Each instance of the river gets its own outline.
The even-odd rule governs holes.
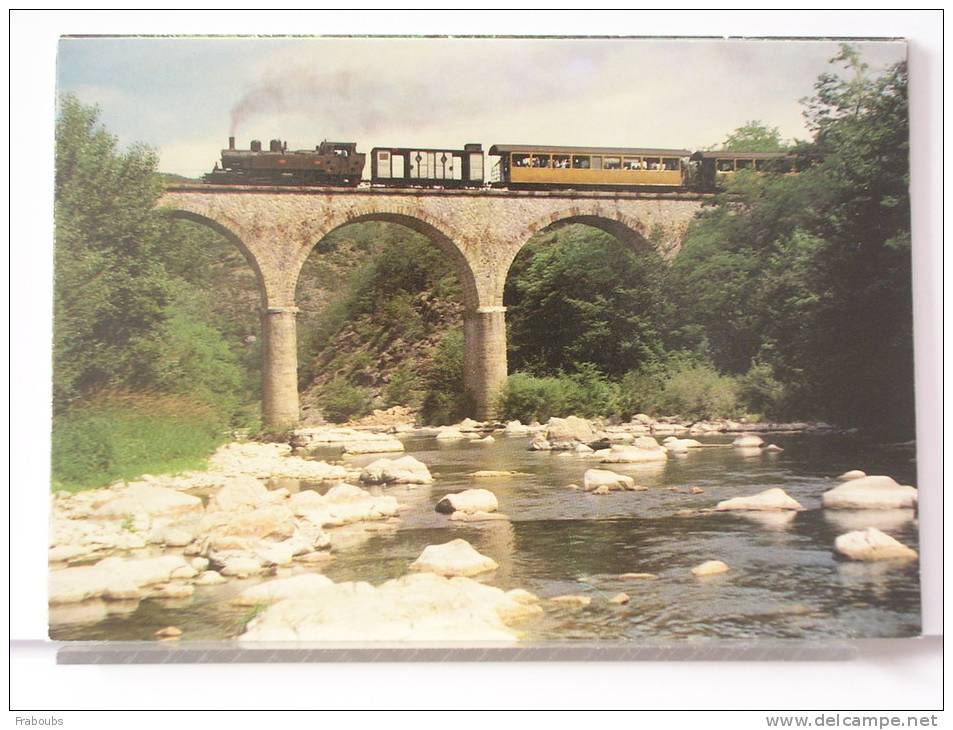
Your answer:
[[[499,569],[476,578],[504,589],[520,587],[545,597],[576,593],[594,598],[588,608],[548,605],[543,616],[518,625],[526,640],[623,640],[646,643],[688,640],[770,638],[807,639],[913,636],[921,631],[918,563],[856,563],[836,559],[831,551],[836,535],[874,524],[914,549],[918,548],[917,522],[911,510],[866,514],[820,509],[820,494],[834,486],[833,476],[850,469],[889,475],[904,484],[915,484],[914,446],[867,443],[854,437],[813,434],[773,434],[766,440],[784,447],[783,453],[747,452],[731,448],[728,436],[699,437],[708,447],[653,465],[610,465],[612,470],[631,475],[650,490],[598,496],[567,488],[570,483],[581,484],[584,470],[598,464],[582,456],[527,451],[528,438],[497,436],[495,443],[445,442],[417,434],[403,439],[408,452],[428,465],[436,480],[432,485],[379,487],[408,507],[397,524],[346,527],[333,530],[335,558],[319,569],[333,581],[362,580],[376,584],[402,575],[425,546],[461,537],[499,563]],[[156,629],[175,624],[194,640],[229,639],[239,634],[250,612],[227,605],[231,595],[252,583],[252,579],[198,589],[188,600],[151,599],[92,623],[67,613],[51,614],[51,638],[63,640],[151,640]],[[473,486],[492,490],[509,521],[454,523],[432,508],[443,495]],[[696,513],[723,499],[757,492],[779,486],[807,509],[797,513]],[[724,560],[730,572],[697,580],[689,569],[708,559]],[[477,480],[469,475],[477,470],[513,470],[521,476]],[[329,487],[280,479],[273,485],[293,490]],[[606,599],[624,590],[632,599],[625,605],[610,604]],[[622,580],[622,573],[653,573],[656,579]],[[349,458],[349,463],[366,464],[378,456]],[[336,451],[315,458],[335,458]]]

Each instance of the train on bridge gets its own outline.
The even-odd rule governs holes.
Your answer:
[[[741,171],[789,173],[798,171],[798,160],[788,152],[754,153],[647,148],[582,147],[494,144],[487,153],[497,159],[488,176],[485,172],[485,155],[481,144],[465,144],[462,149],[375,147],[370,152],[370,180],[362,180],[367,156],[352,142],[323,142],[312,150],[287,150],[287,143],[273,138],[265,151],[260,141],[252,140],[248,150],[236,149],[234,137],[229,137],[229,148],[221,150],[221,164],[203,178],[206,183],[236,185],[357,186],[366,181],[370,186],[440,188],[481,188],[486,186],[513,189],[681,190],[710,191],[717,188],[720,182]]]

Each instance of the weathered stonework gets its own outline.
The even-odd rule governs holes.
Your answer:
[[[506,377],[506,344],[503,291],[507,273],[518,252],[535,233],[550,227],[578,222],[601,228],[636,249],[655,245],[667,258],[676,255],[688,225],[704,201],[700,195],[593,192],[476,190],[459,191],[441,190],[257,188],[195,185],[170,187],[159,202],[172,215],[209,225],[238,246],[256,272],[262,297],[264,349],[263,418],[271,426],[292,426],[298,418],[295,312],[295,292],[300,271],[315,245],[331,231],[349,223],[374,220],[403,224],[428,236],[453,262],[464,291],[466,352],[466,383],[474,402],[475,418],[492,417],[494,399]]]

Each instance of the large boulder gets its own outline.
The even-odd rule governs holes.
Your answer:
[[[433,478],[425,464],[408,455],[397,459],[389,459],[385,458],[379,459],[366,466],[360,474],[360,481],[368,483],[377,484],[386,483],[409,484],[427,484],[432,482]]]
[[[380,453],[402,452],[405,450],[402,442],[395,438],[390,437],[367,440],[362,440],[350,441],[345,444],[343,450],[345,454],[357,455],[361,454]]]
[[[67,568],[50,572],[48,597],[51,604],[79,602],[96,598],[119,600],[138,599],[144,597],[147,588],[170,582],[178,570],[180,575],[191,567],[181,555],[164,555],[159,557],[138,559],[125,559],[117,557],[106,558],[93,565]]]
[[[410,570],[429,572],[445,576],[470,576],[497,569],[498,565],[493,559],[481,554],[464,539],[456,539],[447,543],[427,546],[420,555],[410,566]]]
[[[838,536],[835,541],[835,551],[853,560],[864,561],[893,560],[912,560],[918,557],[917,552],[877,529],[872,526],[864,530],[851,532]]]
[[[275,603],[249,623],[245,633],[240,638],[241,642],[269,641],[354,642],[472,642],[495,641],[512,642],[518,638],[508,623],[541,613],[540,607],[520,593],[508,592],[462,577],[447,578],[425,573],[404,576],[375,587],[366,583],[339,583],[320,590],[320,601],[307,598],[288,599]]]
[[[735,510],[750,511],[768,511],[803,510],[804,508],[801,504],[789,496],[782,488],[772,488],[754,495],[729,499],[720,502],[715,506],[715,511],[731,511]]]
[[[634,479],[630,477],[607,470],[597,469],[588,469],[584,475],[584,490],[588,492],[594,491],[604,486],[608,491],[626,490],[633,491],[637,489]]]
[[[470,436],[462,432],[459,428],[453,427],[446,427],[440,429],[437,433],[435,438],[439,440],[460,440],[470,438]]]
[[[253,511],[264,507],[278,500],[259,479],[247,476],[229,478],[222,487],[210,496],[207,508],[208,512],[224,511],[228,512],[241,511]]]
[[[51,522],[48,558],[49,562],[59,562],[104,555],[115,550],[129,550],[145,547],[147,543],[144,535],[125,529],[119,520],[106,520],[98,521],[79,519],[65,519],[55,516]]]
[[[167,516],[199,515],[203,508],[201,499],[175,490],[143,483],[133,483],[122,489],[114,492],[114,496],[94,510],[94,516],[102,518],[124,518],[130,515]]]
[[[686,453],[690,449],[699,448],[703,445],[698,441],[694,439],[682,439],[671,437],[663,444],[665,449],[674,454]]]
[[[760,448],[764,443],[763,439],[759,436],[752,434],[744,434],[735,438],[732,443],[733,447],[745,449],[750,448]]]
[[[289,503],[294,514],[307,520],[311,523],[323,527],[333,527],[363,521],[374,521],[396,517],[400,506],[394,496],[376,496],[356,486],[343,483],[330,488],[324,496],[313,490],[306,490],[291,495]]]
[[[462,492],[447,495],[437,503],[435,508],[437,512],[448,514],[456,512],[471,513],[481,512],[490,513],[498,510],[498,502],[496,497],[491,491],[484,489],[467,489]]]
[[[244,590],[232,599],[232,604],[253,606],[258,605],[269,605],[285,599],[317,598],[327,587],[335,585],[331,580],[320,574],[307,573],[299,575],[267,581],[251,587]]]
[[[549,451],[553,449],[553,445],[541,434],[537,434],[530,443],[529,450],[534,451]]]
[[[504,430],[504,433],[508,435],[521,436],[529,434],[531,430],[529,427],[523,424],[518,420],[514,420],[506,423]]]
[[[563,418],[552,417],[548,422],[545,437],[554,449],[570,448],[577,443],[583,443],[587,444],[598,439],[596,432],[588,420],[574,416]]]
[[[209,467],[211,471],[229,475],[246,475],[263,478],[284,477],[312,480],[338,480],[347,477],[347,470],[342,466],[328,464],[324,462],[304,459],[290,455],[292,449],[288,444],[245,442],[232,442],[221,447],[209,458]]]
[[[917,502],[917,491],[914,487],[901,485],[888,476],[868,476],[847,481],[822,494],[822,503],[825,508],[838,509],[884,509],[913,508]]]
[[[667,460],[668,452],[656,444],[657,448],[640,448],[636,446],[618,445],[613,445],[609,449],[598,452],[602,463],[623,464],[628,464],[663,461]]]
[[[635,438],[631,445],[637,448],[647,450],[659,450],[663,448],[655,438],[651,436],[644,435]]]

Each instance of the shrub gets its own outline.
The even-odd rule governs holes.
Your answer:
[[[603,416],[613,416],[618,414],[620,401],[620,386],[606,378],[594,365],[585,364],[575,373],[544,377],[536,376],[526,373],[515,373],[509,377],[497,403],[500,416],[507,419],[534,420],[544,421],[553,416],[560,417],[575,415],[586,417]]]
[[[618,415],[621,404],[620,398],[621,390],[619,383],[609,380],[594,364],[584,363],[578,366],[577,372],[559,378],[564,392],[566,415],[572,414],[586,417]]]
[[[464,341],[462,331],[458,329],[448,333],[435,350],[430,369],[426,379],[426,393],[421,408],[421,419],[428,424],[443,425],[459,421],[472,411],[472,400],[466,392],[464,384]]]
[[[787,390],[782,382],[776,379],[771,365],[755,362],[746,374],[739,378],[739,387],[740,397],[746,407],[751,411],[775,418],[783,415],[787,398]]]
[[[661,397],[661,407],[667,414],[676,414],[684,418],[695,420],[735,416],[739,409],[739,385],[733,377],[719,375],[711,366],[697,365],[683,368],[676,371],[667,378]]]
[[[146,473],[160,473],[202,468],[209,453],[226,440],[224,417],[202,402],[180,396],[112,393],[99,395],[95,400],[76,406],[56,415],[53,420],[51,462],[53,489],[76,490],[103,486],[120,479],[132,480]]]
[[[539,377],[524,373],[515,373],[510,375],[499,397],[498,410],[500,417],[508,420],[517,419],[526,422],[537,420],[543,422],[554,416],[567,415],[567,402],[566,383],[557,377]]]
[[[326,419],[335,423],[342,423],[355,418],[363,417],[371,412],[373,403],[369,389],[358,386],[352,385],[342,378],[335,378],[323,387],[319,399],[319,403]]]
[[[421,395],[419,378],[411,365],[405,364],[395,370],[383,390],[383,396],[385,407],[401,405],[406,406],[415,406],[419,404]]]

